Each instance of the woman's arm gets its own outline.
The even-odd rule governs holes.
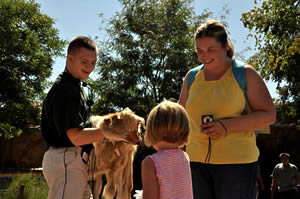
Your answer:
[[[246,75],[247,95],[249,106],[251,110],[248,114],[237,118],[228,119],[222,121],[227,128],[228,132],[232,132],[250,130],[255,130],[260,129],[272,124],[276,121],[276,110],[274,105],[270,94],[263,80],[260,75],[256,72],[254,68],[248,65],[247,64],[246,68]]]
[[[147,157],[143,160],[142,165],[142,179],[143,195],[143,199],[159,199],[159,184],[156,175],[156,170],[153,162],[151,158],[149,157]]]
[[[247,114],[239,117],[226,119],[226,118],[220,120],[226,129],[217,121],[202,125],[202,128],[213,127],[202,131],[204,133],[211,136],[217,136],[226,134],[226,132],[224,131],[231,132],[250,131],[260,129],[265,127],[274,123],[276,119],[276,110],[269,92],[261,76],[257,73],[253,67],[246,65],[245,69],[246,71],[246,75],[247,95],[249,106],[252,111]]]

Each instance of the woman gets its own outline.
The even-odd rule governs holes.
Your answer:
[[[255,188],[257,173],[259,151],[256,145],[256,140],[254,130],[263,128],[275,122],[276,112],[271,97],[265,84],[260,76],[252,66],[246,64],[244,68],[246,74],[245,78],[247,90],[245,96],[237,81],[235,76],[233,75],[232,66],[236,61],[233,57],[234,51],[229,41],[225,28],[220,22],[213,20],[209,20],[198,28],[194,36],[196,45],[197,54],[200,61],[204,66],[196,75],[194,81],[188,89],[188,80],[191,70],[187,73],[184,80],[180,97],[180,103],[187,111],[190,118],[191,128],[191,132],[186,150],[190,157],[194,198],[217,199],[240,199],[253,198],[255,193]],[[245,101],[247,98],[250,110],[247,114],[243,114],[245,109]],[[207,120],[207,115],[212,116],[214,121]],[[202,117],[204,117],[207,123],[202,123]]]

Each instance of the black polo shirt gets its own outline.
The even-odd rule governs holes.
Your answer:
[[[81,85],[81,81],[75,78],[70,74],[66,72],[62,72],[57,78],[54,84],[48,93],[46,97],[43,102],[42,113],[42,121],[41,126],[42,134],[48,146],[59,147],[70,147],[74,146],[68,137],[66,133],[67,130],[73,128],[79,128],[81,129],[91,127],[91,124],[89,118],[89,111],[87,104],[86,105],[87,98]],[[91,145],[83,147],[91,148]]]

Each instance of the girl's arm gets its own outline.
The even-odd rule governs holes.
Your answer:
[[[142,179],[143,195],[143,199],[159,199],[159,184],[156,175],[156,170],[153,162],[151,158],[149,157],[147,157],[143,160],[142,165]]]

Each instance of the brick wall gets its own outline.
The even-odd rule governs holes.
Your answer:
[[[36,168],[41,167],[41,163],[43,158],[43,155],[46,149],[46,145],[41,135],[39,128],[33,128],[25,132],[24,132],[19,136],[13,139],[7,140],[0,137],[0,169],[7,168]]]

